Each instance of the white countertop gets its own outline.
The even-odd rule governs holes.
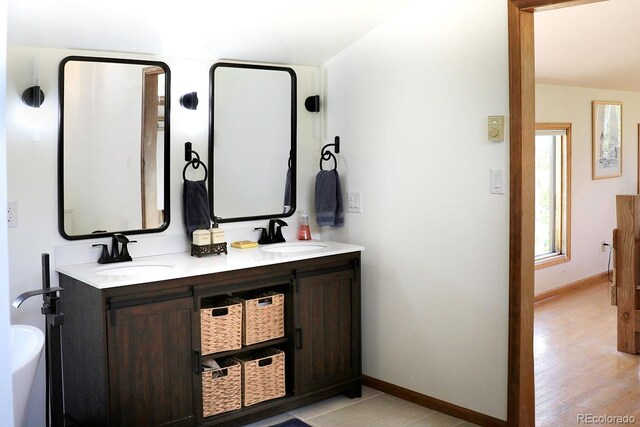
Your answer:
[[[361,246],[327,241],[312,240],[303,242],[294,241],[283,244],[289,246],[310,244],[324,246],[323,248],[300,252],[266,252],[261,248],[270,249],[279,245],[266,245],[248,249],[240,249],[232,248],[228,243],[228,254],[212,255],[205,255],[200,258],[193,256],[186,252],[182,253],[142,257],[126,262],[107,264],[93,263],[59,266],[55,270],[99,289],[105,289],[122,286],[210,274],[289,262],[334,255],[361,251],[365,248]],[[112,274],[119,270],[123,270],[123,274]]]

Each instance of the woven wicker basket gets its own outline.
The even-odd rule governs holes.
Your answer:
[[[284,336],[284,294],[271,292],[252,299],[243,299],[243,323],[242,344],[249,345],[274,339],[279,338]]]
[[[219,352],[240,349],[242,346],[242,322],[243,314],[242,301],[236,298],[227,297],[222,299],[203,300],[203,307],[200,311],[201,323],[201,351],[203,355]]]
[[[222,367],[219,369],[210,370],[202,372],[202,389],[203,411],[203,417],[207,417],[221,413],[241,408],[241,365],[238,360],[230,358],[217,362]]]
[[[268,400],[285,396],[285,353],[276,349],[266,349],[237,357],[242,366],[242,400],[243,406],[250,406]]]

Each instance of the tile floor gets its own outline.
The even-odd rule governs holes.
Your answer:
[[[264,420],[250,424],[246,427],[267,427],[295,417],[314,427],[359,427],[380,426],[389,427],[393,426],[438,427],[470,427],[476,425],[403,400],[367,387],[363,387],[362,399],[350,399],[345,396],[338,396],[310,405]]]

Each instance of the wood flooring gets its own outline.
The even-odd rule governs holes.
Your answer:
[[[544,300],[537,302],[534,309],[534,338],[536,426],[547,426],[560,427],[587,424],[578,420],[579,415],[607,416],[633,416],[640,424],[640,356],[617,352],[616,347],[616,308],[610,305],[608,280],[594,285],[584,286]],[[608,425],[618,425],[614,422]]]

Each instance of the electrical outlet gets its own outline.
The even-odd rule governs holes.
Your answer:
[[[8,202],[7,213],[7,221],[8,227],[17,227],[17,202],[13,201],[14,202]]]
[[[601,252],[605,252],[606,251],[607,243],[605,241],[601,241]]]

